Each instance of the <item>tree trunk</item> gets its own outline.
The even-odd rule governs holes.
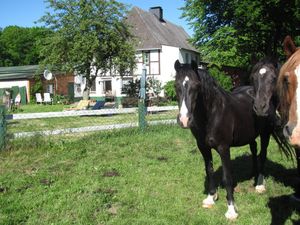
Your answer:
[[[89,100],[90,92],[90,88],[86,87],[85,88],[83,91],[83,100]]]

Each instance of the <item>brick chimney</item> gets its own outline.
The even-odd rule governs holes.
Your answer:
[[[158,6],[154,7],[152,7],[149,9],[149,13],[150,12],[154,15],[160,20],[158,21],[164,22],[163,15],[163,11],[162,7]]]

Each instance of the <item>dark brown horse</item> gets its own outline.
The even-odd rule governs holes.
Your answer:
[[[213,176],[214,173],[211,148],[215,149],[221,157],[223,173],[223,181],[227,194],[228,209],[225,215],[228,219],[235,219],[238,215],[235,209],[233,191],[233,182],[230,159],[230,147],[250,144],[250,148],[253,155],[254,167],[256,167],[256,138],[259,134],[263,143],[267,146],[270,137],[269,122],[263,117],[258,120],[253,110],[253,87],[249,86],[239,87],[232,92],[227,92],[219,86],[213,78],[209,75],[207,71],[199,69],[196,63],[188,64],[180,64],[178,60],[175,62],[176,78],[176,90],[178,101],[180,111],[178,115],[178,122],[182,128],[190,128],[197,142],[198,147],[204,159],[206,172],[208,180],[208,194],[207,198],[203,200],[203,207],[209,208],[213,206],[217,197],[217,188]],[[264,161],[262,161],[259,170],[259,174],[262,174]]]
[[[267,57],[262,59],[257,63],[253,66],[250,77],[251,81],[254,88],[254,110],[259,117],[267,117],[269,121],[270,125],[274,131],[272,137],[277,138],[277,142],[281,143],[280,148],[287,154],[285,155],[291,156],[293,151],[292,147],[289,144],[287,139],[283,135],[282,128],[282,123],[287,123],[281,120],[280,116],[277,115],[276,110],[279,105],[279,101],[276,86],[279,74],[278,62],[273,58]],[[299,156],[297,160],[298,173],[300,176],[300,167]],[[296,154],[298,154],[298,148],[295,148]],[[296,192],[296,196],[300,195]],[[265,157],[263,155],[259,157]]]

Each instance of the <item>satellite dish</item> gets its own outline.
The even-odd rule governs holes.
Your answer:
[[[43,75],[46,80],[51,80],[53,78],[53,74],[48,70],[47,69],[45,70],[44,71]]]

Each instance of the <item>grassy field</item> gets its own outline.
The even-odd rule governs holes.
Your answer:
[[[253,181],[250,177],[251,163],[248,146],[232,149],[232,160],[234,171],[234,177],[237,184],[235,188],[235,196],[239,214],[239,218],[233,222],[226,221],[224,214],[226,210],[225,190],[220,186],[219,191],[220,198],[213,209],[203,209],[200,204],[206,196],[204,187],[205,181],[204,163],[195,145],[195,141],[189,130],[184,130],[174,126],[156,126],[148,129],[144,134],[133,129],[86,134],[46,137],[36,137],[28,139],[17,139],[8,143],[7,149],[0,152],[0,224],[117,224],[149,224],[153,225],[170,224],[197,224],[201,225],[212,224],[299,224],[300,220],[299,207],[290,202],[289,196],[293,191],[294,179],[296,172],[294,163],[279,153],[276,145],[272,142],[269,148],[269,159],[266,165],[266,182],[267,192],[260,195],[254,192]],[[216,177],[220,180],[221,173],[220,160],[218,156],[214,151],[214,165],[216,172]]]

